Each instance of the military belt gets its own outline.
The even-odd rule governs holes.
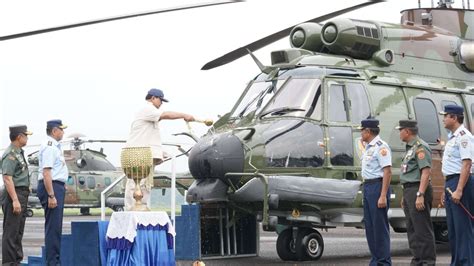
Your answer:
[[[420,182],[410,182],[402,184],[403,188],[405,189],[410,187],[419,186],[420,184]]]
[[[369,179],[365,179],[364,182],[364,184],[369,184],[379,182],[380,182],[384,179],[381,177],[379,178]]]
[[[455,178],[460,176],[460,174],[453,174],[451,175],[447,175],[446,177],[446,181],[451,180],[449,179]]]
[[[14,188],[16,189],[14,190],[18,190],[29,191],[29,187],[25,186],[18,186]]]

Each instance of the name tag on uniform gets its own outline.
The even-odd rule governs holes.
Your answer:
[[[401,171],[402,173],[406,173],[407,171],[407,164],[402,164],[401,167]]]

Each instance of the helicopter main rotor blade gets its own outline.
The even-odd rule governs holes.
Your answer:
[[[0,41],[2,41],[19,38],[51,32],[56,31],[78,27],[118,20],[155,14],[176,11],[203,7],[217,5],[227,4],[241,2],[246,0],[222,0],[220,1],[208,2],[204,3],[187,5],[171,8],[159,9],[159,10],[144,12],[118,16],[96,20],[89,21],[72,24],[43,29],[26,32],[9,35],[5,36],[0,36]]]
[[[200,70],[207,70],[218,67],[231,62],[235,60],[248,54],[247,48],[252,52],[279,40],[289,35],[292,29],[296,26],[300,24],[300,23],[265,37],[228,53],[205,64]],[[357,9],[367,6],[386,1],[384,0],[370,0],[370,1],[347,8],[332,12],[322,16],[306,21],[304,22],[309,22],[318,23]]]

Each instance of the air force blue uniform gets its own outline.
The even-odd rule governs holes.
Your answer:
[[[65,183],[68,177],[68,169],[65,161],[61,144],[53,138],[48,136],[47,140],[42,144],[38,154],[39,162],[39,170],[37,195],[45,211],[45,242],[46,264],[47,266],[53,265],[55,266],[60,264],[60,254],[63,214],[65,194]],[[52,184],[54,193],[49,195],[44,184],[44,177],[43,173],[45,168],[51,168]],[[54,127],[65,128],[60,120],[50,120],[47,125],[48,128]],[[48,206],[48,198],[56,198],[57,203],[57,207],[51,209]]]
[[[362,176],[364,180],[363,196],[364,218],[366,236],[369,248],[372,255],[370,265],[391,265],[390,246],[390,235],[387,211],[388,212],[391,192],[389,187],[386,195],[387,203],[387,208],[378,208],[378,201],[382,189],[383,179],[383,168],[391,166],[391,151],[387,143],[381,140],[380,136],[376,136],[371,142],[366,145],[365,150],[362,155]],[[362,128],[378,128],[378,120],[369,119],[362,121]]]
[[[447,191],[445,197],[446,212],[448,228],[448,234],[452,256],[451,265],[474,265],[474,222],[461,206],[452,202],[451,197]],[[456,190],[460,177],[463,160],[469,160],[473,161],[474,155],[474,139],[471,133],[462,125],[453,133],[451,131],[448,135],[449,139],[444,150],[442,162],[442,170],[443,174],[446,178],[445,187],[450,188],[453,193]],[[474,180],[473,173],[474,163],[470,171],[470,175],[464,188],[460,202],[462,203],[471,214],[474,213]],[[453,105],[447,105],[441,114],[453,114],[462,115],[464,111],[462,107]]]

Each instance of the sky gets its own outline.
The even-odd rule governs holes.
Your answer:
[[[248,55],[222,67],[205,71],[200,70],[205,63],[244,45],[285,28],[362,1],[268,0],[247,0],[246,2],[166,13],[111,22],[0,42],[0,146],[4,148],[9,145],[8,126],[15,124],[26,124],[34,134],[29,140],[29,145],[39,144],[45,137],[45,125],[47,120],[59,118],[69,126],[64,134],[81,133],[92,139],[126,139],[135,113],[144,103],[146,92],[151,88],[161,88],[170,102],[163,105],[163,110],[185,112],[202,119],[209,118],[214,119],[230,111],[249,81],[259,73],[259,69]],[[0,6],[0,36],[100,18],[201,2],[197,0],[149,1],[100,0],[61,1],[1,1]],[[391,0],[343,15],[350,18],[398,23],[400,19],[399,10],[418,7],[418,0]],[[161,121],[162,141],[189,144],[193,143],[190,139],[175,137],[171,134],[189,130],[183,121]],[[289,48],[289,39],[285,38],[254,53],[265,64],[270,64],[270,51]],[[121,144],[95,144],[87,147],[95,149],[102,147],[113,164],[119,166]],[[207,128],[203,124],[192,123],[192,130],[198,135],[204,134]],[[183,160],[178,163],[178,170],[185,170],[188,166]],[[422,7],[430,7],[432,1],[422,0]],[[458,0],[455,6],[460,7],[462,2]],[[32,152],[35,148],[28,148],[26,152]],[[167,149],[172,154],[178,151]]]

